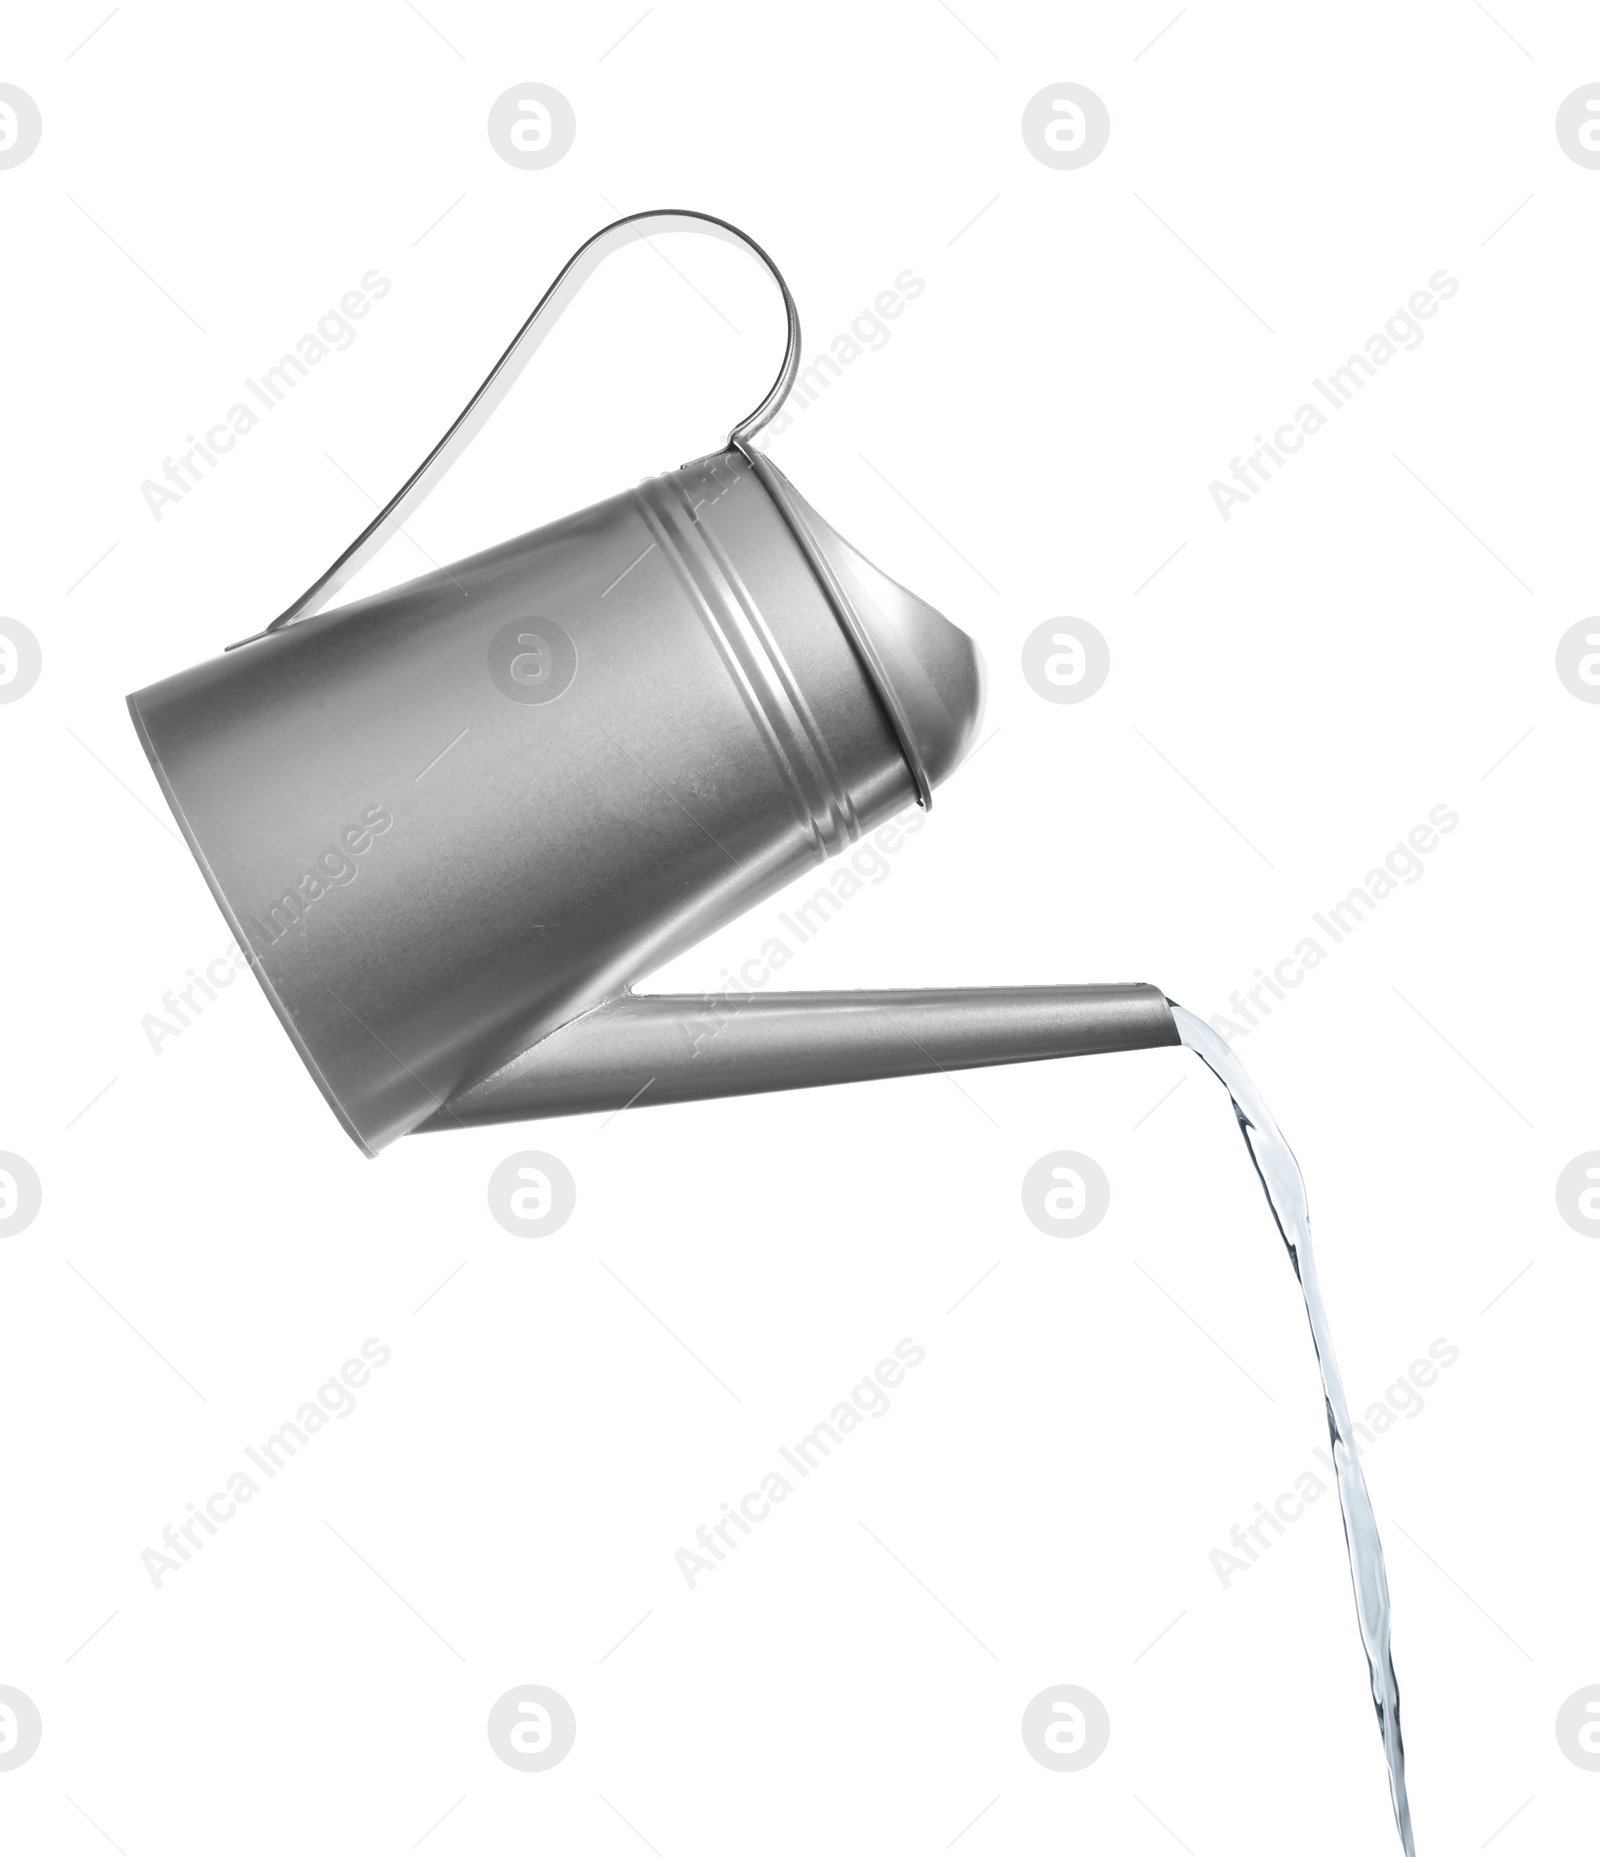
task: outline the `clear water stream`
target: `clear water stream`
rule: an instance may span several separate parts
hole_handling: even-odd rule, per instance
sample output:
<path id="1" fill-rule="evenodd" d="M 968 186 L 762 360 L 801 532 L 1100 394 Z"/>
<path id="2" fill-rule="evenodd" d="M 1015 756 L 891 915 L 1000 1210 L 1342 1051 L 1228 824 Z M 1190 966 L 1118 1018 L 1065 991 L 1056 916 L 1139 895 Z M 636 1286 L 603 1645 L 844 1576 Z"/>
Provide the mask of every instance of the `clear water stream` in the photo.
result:
<path id="1" fill-rule="evenodd" d="M 1183 1044 L 1194 1051 L 1228 1089 L 1236 1116 L 1300 1286 L 1317 1356 L 1360 1631 L 1387 1765 L 1394 1816 L 1405 1857 L 1415 1857 L 1405 1773 L 1398 1686 L 1392 1659 L 1390 1605 L 1384 1555 L 1366 1484 L 1351 1441 L 1351 1422 L 1316 1272 L 1304 1179 L 1292 1152 L 1247 1073 L 1227 1043 L 1200 1018 L 1173 1003 L 1172 1011 Z"/>

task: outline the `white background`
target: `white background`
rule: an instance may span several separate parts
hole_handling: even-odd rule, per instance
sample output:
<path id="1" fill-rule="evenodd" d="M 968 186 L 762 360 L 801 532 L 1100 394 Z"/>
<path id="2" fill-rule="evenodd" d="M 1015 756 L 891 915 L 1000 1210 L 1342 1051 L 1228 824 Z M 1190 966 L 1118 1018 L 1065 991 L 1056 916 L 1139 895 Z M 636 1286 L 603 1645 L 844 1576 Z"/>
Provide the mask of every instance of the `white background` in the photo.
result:
<path id="1" fill-rule="evenodd" d="M 744 225 L 786 269 L 814 356 L 908 266 L 927 290 L 784 434 L 772 455 L 852 542 L 977 635 L 992 671 L 985 745 L 903 852 L 784 973 L 795 987 L 1148 979 L 1206 1015 L 1273 963 L 1439 803 L 1461 818 L 1424 867 L 1239 1045 L 1307 1169 L 1326 1291 L 1358 1416 L 1442 1336 L 1461 1358 L 1365 1459 L 1389 1558 L 1419 1851 L 1590 1849 L 1600 1782 L 1557 1748 L 1557 1707 L 1600 1676 L 1591 1418 L 1597 1248 L 1557 1216 L 1555 1176 L 1597 1140 L 1592 1052 L 1593 774 L 1600 715 L 1557 681 L 1555 642 L 1592 609 L 1599 178 L 1556 144 L 1557 105 L 1600 73 L 1600 23 L 1576 5 L 1190 6 L 1098 7 L 656 5 L 549 8 L 374 4 L 119 8 L 61 7 L 12 18 L 1 73 L 41 107 L 39 150 L 0 178 L 6 400 L 0 607 L 41 639 L 43 678 L 0 718 L 6 854 L 4 1147 L 38 1169 L 44 1211 L 0 1248 L 0 1386 L 6 1503 L 0 1678 L 40 1706 L 41 1750 L 0 1780 L 0 1835 L 18 1852 L 403 1851 L 960 1851 L 1385 1851 L 1394 1835 L 1331 1494 L 1224 1590 L 1207 1556 L 1314 1462 L 1323 1420 L 1296 1290 L 1220 1090 L 1181 1050 L 476 1132 L 357 1155 L 248 979 L 155 1054 L 141 1022 L 228 938 L 129 727 L 122 697 L 260 627 L 346 543 L 445 426 L 571 249 L 618 212 L 688 205 Z M 446 562 L 705 451 L 770 379 L 781 330 L 769 286 L 734 251 L 682 237 L 612 259 L 411 533 Z M 672 1558 L 907 1335 L 928 1355 L 874 1420 L 692 1592 Z M 393 290 L 206 482 L 155 521 L 139 488 L 374 266 Z M 360 1399 L 157 1591 L 139 1560 L 372 1335 L 394 1351 Z M 1207 489 L 1442 267 L 1460 291 L 1272 483 L 1223 521 Z M 1022 1216 L 1023 1172 L 1058 1147 L 1090 1153 L 1111 1178 L 1111 1213 L 1091 1235 L 1048 1239 Z M 557 1688 L 577 1711 L 575 1751 L 545 1774 L 513 1772 L 487 1742 L 489 1705 L 523 1682 Z M 1089 619 L 1111 643 L 1111 677 L 1089 702 L 1052 706 L 1022 680 L 1021 641 L 1059 615 Z M 1111 1713 L 1109 1750 L 1080 1773 L 1047 1772 L 1021 1744 L 1023 1705 L 1057 1682 L 1090 1688 Z M 487 1212 L 490 1170 L 530 1145 L 571 1167 L 579 1205 L 558 1235 L 514 1239 Z M 1092 166 L 1059 172 L 1023 146 L 1023 105 L 1062 79 L 1105 98 L 1111 142 Z M 557 166 L 525 172 L 489 146 L 490 104 L 530 80 L 572 100 L 578 139 Z M 681 959 L 662 983 L 703 988 L 775 930 L 774 906 Z M 426 567 L 396 541 L 364 588 Z"/>

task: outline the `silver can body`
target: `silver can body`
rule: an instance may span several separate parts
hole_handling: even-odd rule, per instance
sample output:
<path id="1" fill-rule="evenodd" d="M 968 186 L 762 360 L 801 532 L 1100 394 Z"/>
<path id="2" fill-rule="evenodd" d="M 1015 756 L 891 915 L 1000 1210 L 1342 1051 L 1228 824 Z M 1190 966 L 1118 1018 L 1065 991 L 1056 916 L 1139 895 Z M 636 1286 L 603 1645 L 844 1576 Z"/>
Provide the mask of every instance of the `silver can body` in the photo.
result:
<path id="1" fill-rule="evenodd" d="M 908 803 L 915 793 L 902 748 L 860 658 L 773 495 L 735 451 L 703 460 L 410 584 L 270 634 L 135 694 L 129 705 L 156 772 L 217 899 L 284 1024 L 348 1131 L 371 1153 L 440 1112 L 450 1098 L 595 1002 L 611 996 Z"/>

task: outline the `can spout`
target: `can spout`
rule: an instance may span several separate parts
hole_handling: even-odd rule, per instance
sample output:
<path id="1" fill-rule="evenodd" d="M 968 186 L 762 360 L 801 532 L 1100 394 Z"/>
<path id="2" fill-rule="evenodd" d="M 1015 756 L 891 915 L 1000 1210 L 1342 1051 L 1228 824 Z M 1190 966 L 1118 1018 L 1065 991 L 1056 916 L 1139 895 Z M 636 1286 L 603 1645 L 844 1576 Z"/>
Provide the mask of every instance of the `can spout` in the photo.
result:
<path id="1" fill-rule="evenodd" d="M 463 1089 L 418 1128 L 419 1132 L 910 1075 L 1172 1045 L 1181 1042 L 1166 997 L 1154 985 L 1124 984 L 761 994 L 739 1002 L 724 996 L 616 996 L 553 1032 L 493 1073 Z"/>

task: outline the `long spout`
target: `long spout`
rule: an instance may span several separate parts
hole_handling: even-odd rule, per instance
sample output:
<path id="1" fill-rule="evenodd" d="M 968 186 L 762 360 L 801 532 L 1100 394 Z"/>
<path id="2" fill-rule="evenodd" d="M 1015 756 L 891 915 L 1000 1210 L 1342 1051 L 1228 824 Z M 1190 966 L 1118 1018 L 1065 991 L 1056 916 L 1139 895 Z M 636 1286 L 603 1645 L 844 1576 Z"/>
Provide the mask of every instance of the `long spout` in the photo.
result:
<path id="1" fill-rule="evenodd" d="M 1142 984 L 761 994 L 740 1000 L 726 996 L 618 996 L 554 1031 L 497 1071 L 465 1088 L 419 1127 L 418 1132 L 926 1073 L 1180 1044 L 1168 1001 L 1158 988 Z"/>

